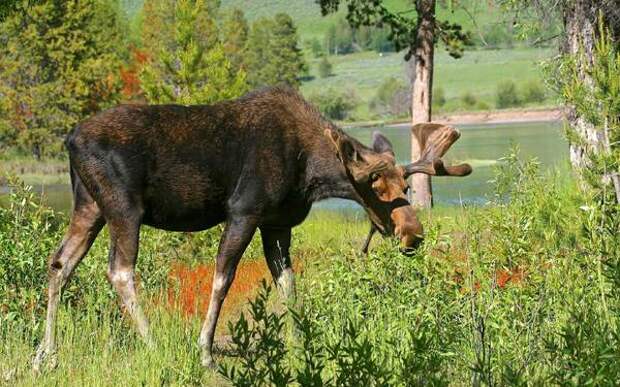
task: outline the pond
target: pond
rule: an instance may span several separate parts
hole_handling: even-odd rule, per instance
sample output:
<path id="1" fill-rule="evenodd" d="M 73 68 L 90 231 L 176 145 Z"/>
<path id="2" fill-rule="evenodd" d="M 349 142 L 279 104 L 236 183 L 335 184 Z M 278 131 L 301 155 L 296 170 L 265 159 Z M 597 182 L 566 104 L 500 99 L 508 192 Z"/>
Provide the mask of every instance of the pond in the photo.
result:
<path id="1" fill-rule="evenodd" d="M 483 203 L 491 192 L 491 187 L 489 183 L 493 176 L 492 166 L 498 163 L 498 159 L 506 155 L 513 144 L 518 145 L 524 158 L 536 157 L 545 169 L 559 167 L 567 163 L 568 157 L 568 146 L 561 132 L 561 122 L 529 122 L 524 123 L 469 125 L 457 125 L 462 134 L 460 140 L 456 142 L 445 157 L 446 161 L 455 163 L 468 162 L 473 166 L 473 172 L 470 176 L 462 178 L 453 178 L 439 177 L 433 179 L 433 193 L 436 204 L 455 205 L 462 202 L 472 204 Z M 396 125 L 379 128 L 394 145 L 396 156 L 400 163 L 406 163 L 410 158 L 410 138 L 408 125 Z M 47 185 L 35 187 L 36 190 L 43 193 L 46 202 L 57 210 L 68 211 L 71 205 L 71 193 L 68 185 Z M 319 203 L 316 207 L 323 209 L 354 209 L 358 205 L 349 201 L 333 199 Z M 367 145 L 370 141 L 373 132 L 377 128 L 353 127 L 346 130 Z M 0 204 L 7 199 L 1 196 L 7 191 L 0 192 Z"/>

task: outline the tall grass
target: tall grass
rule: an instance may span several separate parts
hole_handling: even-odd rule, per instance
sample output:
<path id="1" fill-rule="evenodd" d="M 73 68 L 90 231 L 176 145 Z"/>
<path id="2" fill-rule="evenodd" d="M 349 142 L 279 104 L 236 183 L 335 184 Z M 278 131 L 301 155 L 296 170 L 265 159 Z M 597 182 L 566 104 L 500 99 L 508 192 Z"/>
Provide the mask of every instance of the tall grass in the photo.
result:
<path id="1" fill-rule="evenodd" d="M 368 224 L 363 218 L 318 212 L 294 232 L 294 255 L 298 265 L 298 304 L 285 312 L 264 284 L 249 308 L 244 299 L 252 295 L 264 275 L 259 240 L 253 241 L 247 254 L 252 273 L 240 279 L 255 286 L 244 286 L 220 325 L 220 337 L 229 321 L 230 344 L 218 346 L 219 374 L 201 368 L 197 340 L 204 307 L 198 299 L 187 301 L 185 292 L 207 293 L 209 284 L 191 276 L 210 275 L 204 261 L 215 255 L 219 229 L 197 234 L 172 234 L 144 228 L 138 266 L 140 291 L 156 339 L 154 350 L 142 345 L 105 278 L 107 239 L 105 230 L 67 288 L 59 315 L 58 368 L 35 377 L 28 364 L 42 333 L 46 280 L 46 258 L 60 240 L 67 220 L 39 204 L 28 187 L 17 184 L 8 208 L 0 208 L 0 376 L 10 385 L 105 385 L 122 382 L 129 385 L 335 385 L 614 385 L 620 378 L 620 344 L 617 317 L 620 311 L 620 248 L 618 218 L 610 215 L 610 208 L 578 190 L 573 180 L 557 173 L 542 175 L 535 161 L 522 161 L 514 152 L 499 162 L 493 183 L 495 189 L 486 206 L 456 207 L 422 215 L 428 233 L 422 247 L 413 257 L 400 256 L 393 240 L 376 240 L 368 257 L 358 253 Z"/>
<path id="2" fill-rule="evenodd" d="M 325 259 L 308 266 L 300 284 L 300 306 L 291 312 L 299 332 L 288 347 L 280 348 L 278 358 L 264 364 L 266 358 L 258 356 L 251 360 L 255 371 L 274 363 L 291 380 L 300 385 L 603 385 L 614 385 L 619 380 L 620 364 L 616 317 L 620 299 L 613 291 L 619 271 L 612 264 L 618 261 L 618 233 L 593 235 L 588 230 L 590 216 L 589 198 L 581 195 L 572 181 L 556 174 L 541 177 L 537 163 L 520 161 L 514 152 L 504 159 L 496 171 L 495 192 L 488 205 L 478 209 L 453 209 L 461 215 L 434 217 L 423 248 L 412 258 L 400 256 L 390 241 L 385 241 L 365 259 L 336 246 L 324 249 Z M 238 323 L 231 326 L 232 337 L 250 337 L 254 340 L 234 340 L 235 351 L 243 359 L 274 340 L 253 331 L 274 321 L 273 315 L 251 313 L 253 324 Z M 220 370 L 235 385 L 269 385 L 276 384 L 282 374 L 256 373 L 230 359 Z M 307 379 L 308 353 L 314 359 L 313 378 Z M 607 254 L 604 258 L 596 250 L 603 246 Z"/>

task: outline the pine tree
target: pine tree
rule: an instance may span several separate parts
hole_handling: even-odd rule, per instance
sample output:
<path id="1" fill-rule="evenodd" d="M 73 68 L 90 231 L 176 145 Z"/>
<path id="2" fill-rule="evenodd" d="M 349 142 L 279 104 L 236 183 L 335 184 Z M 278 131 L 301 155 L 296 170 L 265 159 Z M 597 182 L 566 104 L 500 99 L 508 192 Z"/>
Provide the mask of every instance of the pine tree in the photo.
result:
<path id="1" fill-rule="evenodd" d="M 34 3 L 20 2 L 17 11 L 10 14 L 0 25 L 0 109 L 0 143 L 6 147 L 17 146 L 32 153 L 36 157 L 61 153 L 61 139 L 79 120 L 118 101 L 120 85 L 118 73 L 123 53 L 119 47 L 124 47 L 121 23 L 112 3 L 93 0 L 79 0 L 57 1 L 49 0 Z"/>
<path id="2" fill-rule="evenodd" d="M 302 51 L 298 46 L 298 35 L 293 21 L 289 15 L 284 13 L 279 13 L 272 19 L 260 19 L 254 23 L 248 39 L 247 52 L 247 68 L 251 85 L 255 87 L 285 83 L 294 87 L 299 87 L 299 77 L 307 70 Z"/>
<path id="3" fill-rule="evenodd" d="M 237 70 L 244 67 L 244 57 L 246 44 L 247 44 L 249 29 L 248 23 L 243 13 L 240 9 L 236 8 L 226 15 L 222 27 L 222 38 L 225 52 L 230 60 L 233 69 Z"/>
<path id="4" fill-rule="evenodd" d="M 157 34 L 149 28 L 145 32 L 144 40 L 145 46 L 150 49 L 151 60 L 144 66 L 140 78 L 142 87 L 149 102 L 156 103 L 204 104 L 234 98 L 244 93 L 247 89 L 244 70 L 235 71 L 225 54 L 223 46 L 219 39 L 215 23 L 212 16 L 215 12 L 213 3 L 199 0 L 177 0 L 175 1 L 163 1 L 155 7 L 154 18 L 164 18 L 166 23 L 158 25 L 162 39 L 160 43 L 156 43 Z M 145 22 L 150 19 L 145 8 Z"/>

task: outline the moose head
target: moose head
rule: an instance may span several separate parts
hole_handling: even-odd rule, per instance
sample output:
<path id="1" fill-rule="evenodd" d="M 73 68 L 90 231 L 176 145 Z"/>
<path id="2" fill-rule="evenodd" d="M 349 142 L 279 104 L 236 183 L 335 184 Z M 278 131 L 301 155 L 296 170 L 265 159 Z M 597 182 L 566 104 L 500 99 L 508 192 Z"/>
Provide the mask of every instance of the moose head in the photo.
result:
<path id="1" fill-rule="evenodd" d="M 392 145 L 386 137 L 377 131 L 373 133 L 372 149 L 365 146 L 340 131 L 328 130 L 327 134 L 336 146 L 338 156 L 344 166 L 348 178 L 359 196 L 372 224 L 371 237 L 375 230 L 384 235 L 392 235 L 399 238 L 403 252 L 410 252 L 418 246 L 423 238 L 423 228 L 407 198 L 408 187 L 407 178 L 416 172 L 436 176 L 467 176 L 473 171 L 469 164 L 446 166 L 441 158 L 460 136 L 459 131 L 452 127 L 434 123 L 416 124 L 412 129 L 412 134 L 423 150 L 419 159 L 407 165 L 397 165 Z"/>

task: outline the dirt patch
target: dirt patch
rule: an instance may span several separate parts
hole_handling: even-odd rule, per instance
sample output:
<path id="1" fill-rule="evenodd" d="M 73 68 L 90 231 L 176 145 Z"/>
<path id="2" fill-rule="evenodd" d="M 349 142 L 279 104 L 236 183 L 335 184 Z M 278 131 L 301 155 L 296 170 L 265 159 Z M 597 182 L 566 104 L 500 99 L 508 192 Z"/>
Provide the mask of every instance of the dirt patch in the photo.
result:
<path id="1" fill-rule="evenodd" d="M 452 124 L 466 124 L 507 123 L 532 122 L 553 121 L 560 121 L 563 117 L 563 111 L 560 109 L 543 109 L 539 110 L 511 110 L 493 111 L 462 113 L 457 113 L 446 115 L 433 116 L 433 121 Z"/>

